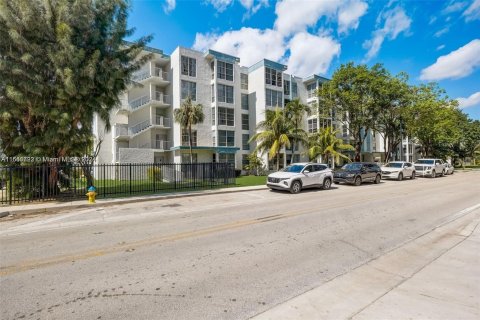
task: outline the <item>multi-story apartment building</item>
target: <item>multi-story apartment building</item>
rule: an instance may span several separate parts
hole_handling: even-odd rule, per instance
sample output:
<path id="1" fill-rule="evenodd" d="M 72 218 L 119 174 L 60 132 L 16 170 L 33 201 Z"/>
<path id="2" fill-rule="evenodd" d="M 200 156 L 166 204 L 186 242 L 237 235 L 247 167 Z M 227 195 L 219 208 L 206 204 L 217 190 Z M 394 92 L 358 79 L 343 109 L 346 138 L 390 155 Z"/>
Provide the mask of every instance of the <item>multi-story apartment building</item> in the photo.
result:
<path id="1" fill-rule="evenodd" d="M 133 77 L 134 82 L 121 98 L 122 103 L 111 115 L 112 131 L 106 132 L 104 123 L 96 116 L 94 120 L 93 128 L 97 143 L 101 140 L 101 147 L 97 159 L 97 163 L 182 163 L 190 161 L 187 133 L 173 119 L 173 110 L 178 108 L 189 95 L 195 104 L 202 104 L 205 117 L 203 123 L 195 125 L 192 131 L 194 162 L 233 162 L 238 169 L 248 163 L 247 157 L 256 147 L 255 142 L 249 142 L 259 123 L 265 119 L 265 111 L 277 107 L 284 107 L 288 101 L 299 98 L 302 103 L 310 105 L 316 112 L 304 119 L 303 127 L 310 133 L 327 126 L 333 126 L 339 130 L 339 136 L 349 143 L 348 126 L 336 117 L 335 112 L 322 106 L 314 92 L 328 79 L 315 75 L 303 79 L 286 73 L 287 66 L 276 62 L 264 59 L 249 67 L 241 66 L 239 58 L 212 50 L 202 52 L 179 47 L 169 56 L 154 48 L 146 48 L 145 53 L 153 54 L 153 59 L 144 65 Z M 282 150 L 280 162 L 282 166 L 288 163 L 309 160 L 300 145 L 293 150 Z M 364 146 L 366 153 L 382 152 L 379 140 L 370 134 Z M 264 163 L 268 163 L 266 154 Z"/>

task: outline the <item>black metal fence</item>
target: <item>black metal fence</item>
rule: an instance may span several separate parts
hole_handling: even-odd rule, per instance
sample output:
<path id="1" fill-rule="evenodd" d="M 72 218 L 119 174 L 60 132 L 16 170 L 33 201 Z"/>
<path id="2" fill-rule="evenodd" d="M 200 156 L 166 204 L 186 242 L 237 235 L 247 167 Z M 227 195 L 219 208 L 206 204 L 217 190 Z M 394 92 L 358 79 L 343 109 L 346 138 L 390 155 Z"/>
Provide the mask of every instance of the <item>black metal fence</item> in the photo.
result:
<path id="1" fill-rule="evenodd" d="M 66 201 L 81 198 L 86 198 L 87 189 L 92 185 L 96 188 L 97 198 L 117 197 L 178 191 L 183 190 L 197 190 L 235 185 L 235 170 L 233 164 L 225 163 L 164 164 L 111 164 L 89 165 L 57 163 L 47 163 L 23 166 L 6 166 L 0 167 L 0 204 L 13 204 L 37 201 L 62 200 Z"/>

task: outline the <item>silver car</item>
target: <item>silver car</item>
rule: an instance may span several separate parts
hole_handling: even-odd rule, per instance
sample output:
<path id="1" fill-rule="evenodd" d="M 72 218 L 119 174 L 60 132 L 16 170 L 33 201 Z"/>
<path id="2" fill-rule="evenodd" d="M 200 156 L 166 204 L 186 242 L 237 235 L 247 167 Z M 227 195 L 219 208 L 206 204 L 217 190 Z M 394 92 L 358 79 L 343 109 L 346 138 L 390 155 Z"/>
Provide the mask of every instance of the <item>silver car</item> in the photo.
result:
<path id="1" fill-rule="evenodd" d="M 425 177 L 425 176 L 429 176 L 433 178 L 434 178 L 438 175 L 444 176 L 445 174 L 445 164 L 443 160 L 439 159 L 418 159 L 414 164 L 416 172 L 417 175 Z"/>
<path id="2" fill-rule="evenodd" d="M 415 168 L 411 162 L 398 161 L 394 161 L 388 163 L 381 167 L 382 173 L 382 179 L 395 179 L 400 181 L 406 178 L 415 179 L 416 175 Z"/>
<path id="3" fill-rule="evenodd" d="M 326 164 L 310 163 L 294 163 L 281 170 L 281 171 L 270 174 L 267 178 L 267 186 L 272 189 L 281 190 L 287 190 L 293 193 L 299 193 L 302 189 L 316 187 L 320 187 L 324 189 L 330 189 L 333 179 L 332 171 Z"/>
<path id="4" fill-rule="evenodd" d="M 454 167 L 453 165 L 449 163 L 445 163 L 445 174 L 453 174 L 454 172 Z"/>

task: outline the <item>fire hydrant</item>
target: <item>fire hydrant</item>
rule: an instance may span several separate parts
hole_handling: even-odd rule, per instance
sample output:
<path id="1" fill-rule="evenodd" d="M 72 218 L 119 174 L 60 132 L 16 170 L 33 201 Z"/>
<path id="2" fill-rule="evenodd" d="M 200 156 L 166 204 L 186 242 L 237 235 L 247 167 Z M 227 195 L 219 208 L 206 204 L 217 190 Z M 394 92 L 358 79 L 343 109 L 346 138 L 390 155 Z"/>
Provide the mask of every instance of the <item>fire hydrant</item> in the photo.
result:
<path id="1" fill-rule="evenodd" d="M 91 203 L 95 203 L 95 198 L 97 194 L 96 192 L 96 188 L 93 186 L 90 186 L 86 195 L 87 197 L 88 195 L 88 202 Z"/>

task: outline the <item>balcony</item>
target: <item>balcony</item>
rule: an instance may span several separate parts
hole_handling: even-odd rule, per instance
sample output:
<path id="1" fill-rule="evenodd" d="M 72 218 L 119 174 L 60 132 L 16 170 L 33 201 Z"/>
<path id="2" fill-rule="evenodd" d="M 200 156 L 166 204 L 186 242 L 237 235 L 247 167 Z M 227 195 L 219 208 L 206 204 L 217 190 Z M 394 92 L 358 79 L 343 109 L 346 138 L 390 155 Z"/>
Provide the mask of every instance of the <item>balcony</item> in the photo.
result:
<path id="1" fill-rule="evenodd" d="M 114 127 L 114 138 L 118 140 L 121 139 L 127 139 L 127 141 L 130 137 L 129 132 L 128 125 L 124 124 L 115 124 Z"/>
<path id="2" fill-rule="evenodd" d="M 130 148 L 150 149 L 161 150 L 165 151 L 170 149 L 171 145 L 170 141 L 160 140 L 156 140 L 150 143 L 146 143 L 138 146 L 130 146 Z"/>
<path id="3" fill-rule="evenodd" d="M 151 104 L 162 105 L 166 106 L 169 105 L 170 101 L 170 96 L 166 95 L 161 92 L 156 91 L 153 95 L 146 95 L 138 98 L 129 102 L 129 105 L 133 112 L 134 111 L 144 106 Z"/>
<path id="4" fill-rule="evenodd" d="M 140 133 L 150 128 L 160 127 L 165 128 L 170 128 L 171 126 L 171 119 L 163 116 L 155 116 L 155 118 L 146 120 L 128 128 L 128 132 L 130 136 L 132 136 Z"/>
<path id="5" fill-rule="evenodd" d="M 150 70 L 144 71 L 140 71 L 133 74 L 132 79 L 134 81 L 138 82 L 142 82 L 146 80 L 150 80 L 156 83 L 161 84 L 168 84 L 168 73 L 164 71 L 160 68 L 154 68 L 151 72 Z"/>

